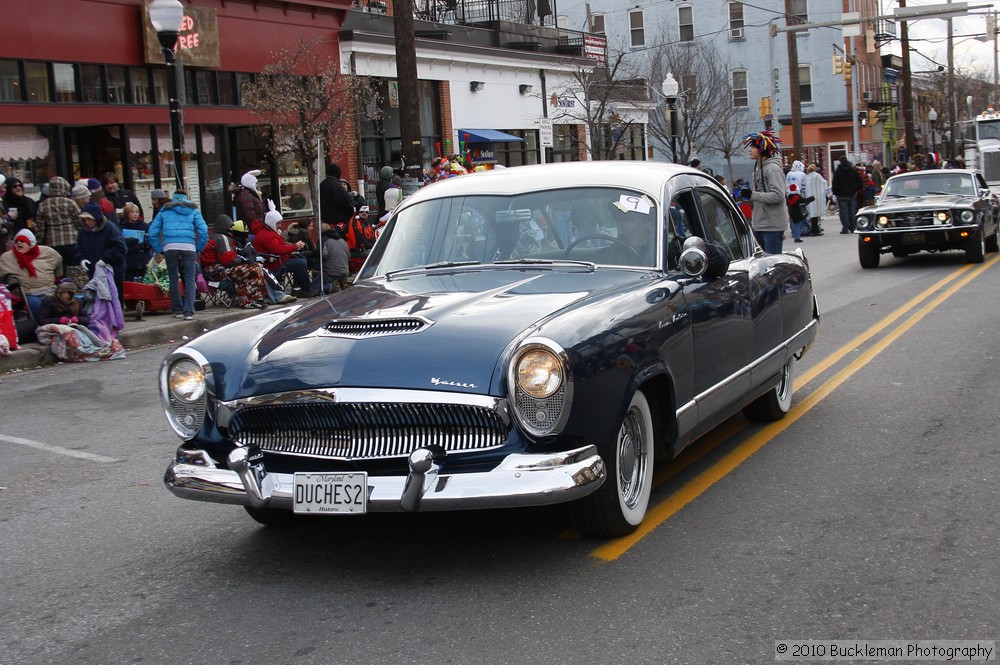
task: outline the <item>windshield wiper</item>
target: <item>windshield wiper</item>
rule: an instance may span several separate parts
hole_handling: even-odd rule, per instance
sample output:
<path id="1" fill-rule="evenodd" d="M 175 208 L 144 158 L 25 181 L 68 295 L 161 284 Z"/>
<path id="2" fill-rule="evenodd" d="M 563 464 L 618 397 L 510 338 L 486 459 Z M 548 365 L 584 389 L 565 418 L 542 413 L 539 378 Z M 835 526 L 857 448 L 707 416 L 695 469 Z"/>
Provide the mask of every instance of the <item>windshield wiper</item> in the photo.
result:
<path id="1" fill-rule="evenodd" d="M 949 196 L 953 194 L 949 192 L 937 191 L 929 191 L 931 192 L 926 192 L 926 195 L 940 195 Z"/>
<path id="2" fill-rule="evenodd" d="M 476 265 L 481 263 L 475 260 L 467 260 L 465 261 L 447 261 L 397 270 L 388 272 L 384 275 L 387 280 L 397 275 L 436 269 Z"/>
<path id="3" fill-rule="evenodd" d="M 576 265 L 586 267 L 592 269 L 595 267 L 595 263 L 585 261 L 564 259 L 521 258 L 517 259 L 500 260 L 492 262 L 496 265 L 544 265 L 565 264 Z"/>

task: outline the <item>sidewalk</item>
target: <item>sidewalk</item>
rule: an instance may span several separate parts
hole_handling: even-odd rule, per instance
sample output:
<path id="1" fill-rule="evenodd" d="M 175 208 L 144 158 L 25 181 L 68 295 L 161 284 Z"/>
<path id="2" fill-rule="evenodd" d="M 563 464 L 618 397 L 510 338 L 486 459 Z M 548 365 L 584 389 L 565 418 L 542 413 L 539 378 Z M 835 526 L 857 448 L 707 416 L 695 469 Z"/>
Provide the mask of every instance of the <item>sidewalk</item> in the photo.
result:
<path id="1" fill-rule="evenodd" d="M 183 340 L 185 336 L 191 340 L 207 331 L 219 328 L 231 322 L 260 313 L 257 309 L 247 310 L 234 307 L 230 309 L 210 305 L 201 311 L 197 311 L 192 322 L 173 318 L 171 312 L 146 313 L 141 321 L 135 320 L 135 313 L 131 311 L 125 312 L 125 328 L 119 334 L 119 339 L 127 351 L 147 346 Z M 16 371 L 28 370 L 53 365 L 60 362 L 51 352 L 48 347 L 37 343 L 30 343 L 21 345 L 19 350 L 11 352 L 10 356 L 4 357 L 0 356 L 0 374 Z"/>

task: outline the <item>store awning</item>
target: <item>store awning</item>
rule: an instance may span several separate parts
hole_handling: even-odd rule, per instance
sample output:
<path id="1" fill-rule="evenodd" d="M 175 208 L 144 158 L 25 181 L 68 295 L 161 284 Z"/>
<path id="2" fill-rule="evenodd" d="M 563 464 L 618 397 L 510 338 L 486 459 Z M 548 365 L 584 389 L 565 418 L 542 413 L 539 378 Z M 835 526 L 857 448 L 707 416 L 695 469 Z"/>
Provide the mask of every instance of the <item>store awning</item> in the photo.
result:
<path id="1" fill-rule="evenodd" d="M 523 138 L 492 129 L 459 129 L 458 132 L 459 139 L 464 142 L 473 143 L 523 142 Z"/>
<path id="2" fill-rule="evenodd" d="M 49 148 L 49 140 L 38 133 L 34 127 L 20 126 L 5 126 L 0 128 L 0 159 L 10 161 L 37 159 L 44 159 L 48 156 Z"/>

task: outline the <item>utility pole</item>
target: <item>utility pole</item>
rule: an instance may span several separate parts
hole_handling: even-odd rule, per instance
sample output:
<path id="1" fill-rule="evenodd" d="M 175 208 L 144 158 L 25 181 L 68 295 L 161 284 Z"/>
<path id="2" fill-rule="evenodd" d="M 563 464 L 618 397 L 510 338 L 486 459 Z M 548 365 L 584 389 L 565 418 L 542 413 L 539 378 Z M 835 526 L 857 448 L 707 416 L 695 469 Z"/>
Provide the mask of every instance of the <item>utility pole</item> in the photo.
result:
<path id="1" fill-rule="evenodd" d="M 902 54 L 902 97 L 900 101 L 903 121 L 904 140 L 907 159 L 911 159 L 915 151 L 915 134 L 913 112 L 912 83 L 911 79 L 910 52 L 908 36 L 908 24 L 904 19 L 900 24 L 900 34 Z M 899 0 L 900 9 L 906 7 L 905 0 Z"/>
<path id="2" fill-rule="evenodd" d="M 950 17 L 947 21 L 947 49 L 948 75 L 947 80 L 948 86 L 949 128 L 948 153 L 944 159 L 952 159 L 956 154 L 956 136 L 957 102 L 955 98 L 954 55 L 953 21 Z M 948 0 L 949 5 L 952 0 Z"/>
<path id="3" fill-rule="evenodd" d="M 416 58 L 412 0 L 393 0 L 393 19 L 396 47 L 396 76 L 399 95 L 401 151 L 405 166 L 405 177 L 418 178 L 422 164 L 423 152 L 421 142 L 419 93 Z"/>
<path id="4" fill-rule="evenodd" d="M 800 89 L 796 33 L 789 31 L 786 35 L 787 52 L 789 72 L 789 98 L 791 107 L 792 125 L 792 137 L 796 152 L 795 157 L 801 159 L 804 154 L 804 142 L 802 126 L 801 110 Z M 787 27 L 796 23 L 793 15 L 792 0 L 784 0 L 785 17 Z"/>

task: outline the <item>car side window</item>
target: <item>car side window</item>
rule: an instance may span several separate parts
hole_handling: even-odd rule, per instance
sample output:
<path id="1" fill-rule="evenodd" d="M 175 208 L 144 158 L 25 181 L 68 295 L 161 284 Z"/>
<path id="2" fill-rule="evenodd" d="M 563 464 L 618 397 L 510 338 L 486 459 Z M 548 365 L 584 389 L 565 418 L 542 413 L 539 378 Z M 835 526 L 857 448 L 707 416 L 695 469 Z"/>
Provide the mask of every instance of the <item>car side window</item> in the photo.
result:
<path id="1" fill-rule="evenodd" d="M 728 250 L 731 260 L 736 261 L 745 258 L 744 243 L 738 231 L 739 227 L 733 218 L 734 210 L 716 192 L 706 189 L 700 189 L 698 193 L 699 201 L 705 218 L 706 232 L 706 241 L 713 240 Z"/>
<path id="2" fill-rule="evenodd" d="M 989 190 L 990 189 L 982 174 L 976 172 L 975 177 L 978 188 L 981 191 Z"/>
<path id="3" fill-rule="evenodd" d="M 697 208 L 691 190 L 685 190 L 674 194 L 668 207 L 665 218 L 667 242 L 665 244 L 667 254 L 666 263 L 668 270 L 678 270 L 678 260 L 685 240 L 689 237 L 702 235 L 701 228 L 698 219 Z"/>

